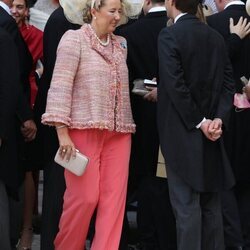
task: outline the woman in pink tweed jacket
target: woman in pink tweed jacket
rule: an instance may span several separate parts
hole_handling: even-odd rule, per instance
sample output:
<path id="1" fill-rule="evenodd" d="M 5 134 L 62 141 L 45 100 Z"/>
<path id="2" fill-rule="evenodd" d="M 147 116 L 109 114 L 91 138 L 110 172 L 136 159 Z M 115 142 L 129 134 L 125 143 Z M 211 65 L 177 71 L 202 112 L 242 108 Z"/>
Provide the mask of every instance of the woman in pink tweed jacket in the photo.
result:
<path id="1" fill-rule="evenodd" d="M 131 141 L 131 133 L 135 132 L 135 125 L 132 118 L 129 96 L 128 77 L 126 62 L 127 49 L 125 38 L 116 36 L 112 33 L 120 20 L 124 12 L 122 0 L 87 0 L 81 11 L 84 15 L 84 23 L 82 28 L 76 31 L 67 31 L 61 40 L 57 52 L 57 57 L 50 89 L 48 93 L 46 112 L 42 117 L 42 122 L 56 128 L 59 141 L 61 157 L 67 160 L 75 156 L 75 148 L 90 158 L 85 174 L 79 177 L 65 169 L 66 190 L 64 196 L 64 205 L 59 227 L 59 231 L 54 242 L 56 250 L 83 249 L 89 225 L 93 212 L 97 207 L 95 234 L 91 250 L 118 250 L 125 204 Z"/>

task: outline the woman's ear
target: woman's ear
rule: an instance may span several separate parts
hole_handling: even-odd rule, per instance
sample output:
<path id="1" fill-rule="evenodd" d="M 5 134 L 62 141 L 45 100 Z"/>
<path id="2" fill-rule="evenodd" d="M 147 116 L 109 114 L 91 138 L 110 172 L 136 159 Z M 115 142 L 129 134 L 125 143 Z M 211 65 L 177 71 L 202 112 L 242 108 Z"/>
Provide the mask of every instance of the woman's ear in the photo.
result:
<path id="1" fill-rule="evenodd" d="M 96 12 L 97 12 L 95 8 L 91 8 L 90 12 L 93 19 L 96 19 Z"/>

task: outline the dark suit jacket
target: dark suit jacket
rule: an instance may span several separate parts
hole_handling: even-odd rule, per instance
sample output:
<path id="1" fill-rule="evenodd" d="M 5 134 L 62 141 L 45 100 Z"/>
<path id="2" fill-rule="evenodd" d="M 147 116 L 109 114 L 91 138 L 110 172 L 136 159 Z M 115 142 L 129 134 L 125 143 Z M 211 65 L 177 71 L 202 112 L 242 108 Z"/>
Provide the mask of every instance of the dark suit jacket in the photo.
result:
<path id="1" fill-rule="evenodd" d="M 172 26 L 163 30 L 159 37 L 159 58 L 160 80 L 158 95 L 158 123 L 161 145 L 167 165 L 175 171 L 186 182 L 195 190 L 202 192 L 206 192 L 217 191 L 222 188 L 227 188 L 231 187 L 234 181 L 230 166 L 221 141 L 213 142 L 209 141 L 196 126 L 202 121 L 203 117 L 212 119 L 218 117 L 222 119 L 224 125 L 227 126 L 228 122 L 228 118 L 232 105 L 234 90 L 234 82 L 232 78 L 232 70 L 226 50 L 223 39 L 220 35 L 208 26 L 198 20 L 195 16 L 187 14 L 183 16 Z"/>
<path id="2" fill-rule="evenodd" d="M 249 36 L 241 40 L 237 35 L 231 36 L 229 29 L 229 20 L 231 16 L 236 24 L 241 16 L 248 19 L 250 22 L 250 18 L 246 12 L 244 5 L 231 5 L 223 11 L 208 17 L 207 20 L 208 25 L 210 26 L 221 34 L 225 40 L 228 46 L 228 50 L 232 64 L 234 72 L 234 78 L 236 81 L 236 88 L 237 92 L 241 93 L 243 85 L 240 81 L 240 76 L 244 76 L 249 80 L 250 74 L 250 38 Z"/>
<path id="3" fill-rule="evenodd" d="M 57 47 L 61 38 L 66 31 L 70 29 L 77 29 L 81 26 L 74 24 L 70 23 L 64 16 L 63 9 L 60 7 L 54 11 L 49 18 L 45 27 L 43 39 L 44 49 L 43 47 L 44 63 L 44 71 L 40 81 L 34 109 L 36 120 L 41 120 L 41 115 L 45 112 L 47 97 L 48 88 L 49 89 L 54 67 L 55 64 Z M 44 137 L 45 143 L 45 160 L 49 161 L 53 159 L 58 148 L 58 143 L 57 136 L 54 129 L 47 126 L 42 126 L 42 133 Z"/>
<path id="4" fill-rule="evenodd" d="M 129 71 L 130 89 L 133 89 L 133 81 L 136 79 L 151 79 L 155 77 L 158 78 L 158 47 L 157 42 L 159 33 L 166 25 L 167 20 L 166 11 L 162 11 L 160 12 L 155 12 L 149 13 L 134 23 L 123 28 L 119 32 L 120 35 L 126 38 L 128 47 L 128 53 L 127 62 Z M 133 134 L 131 157 L 130 164 L 132 168 L 131 171 L 135 171 L 136 174 L 142 175 L 155 176 L 158 159 L 159 139 L 157 130 L 156 113 L 156 103 L 146 101 L 140 96 L 130 93 L 133 115 L 137 128 L 135 136 Z"/>
<path id="5" fill-rule="evenodd" d="M 12 51 L 4 51 L 10 53 L 9 59 L 5 58 L 5 60 L 10 60 L 4 64 L 7 65 L 12 63 L 12 59 L 14 60 L 11 55 L 15 50 L 15 58 L 17 55 L 18 63 L 13 62 L 14 67 L 9 68 L 12 70 L 6 70 L 11 77 L 9 78 L 18 79 L 19 85 L 17 88 L 17 90 L 19 86 L 18 95 L 18 103 L 16 107 L 16 118 L 12 125 L 15 126 L 15 135 L 11 133 L 11 141 L 16 141 L 17 143 L 8 145 L 8 150 L 7 147 L 5 153 L 8 158 L 5 163 L 1 172 L 1 176 L 4 181 L 9 188 L 8 190 L 11 194 L 16 196 L 15 189 L 19 186 L 22 181 L 24 176 L 23 159 L 23 155 L 24 141 L 20 131 L 21 124 L 27 120 L 32 119 L 33 115 L 29 103 L 30 88 L 29 83 L 29 75 L 32 65 L 32 58 L 28 49 L 20 33 L 17 25 L 14 19 L 0 6 L 0 25 L 10 36 L 15 45 L 16 49 L 13 50 L 11 44 L 9 48 Z M 18 157 L 18 168 L 15 161 L 16 154 Z"/>
<path id="6" fill-rule="evenodd" d="M 229 33 L 229 20 L 231 16 L 236 24 L 241 16 L 242 16 L 250 21 L 250 18 L 247 14 L 244 5 L 231 5 L 221 12 L 207 18 L 208 24 L 222 35 L 228 44 L 228 49 L 234 72 L 234 78 L 236 85 L 236 91 L 242 94 L 242 89 L 243 85 L 240 80 L 241 75 L 249 79 L 250 75 L 250 35 L 242 40 L 235 34 L 233 38 Z M 235 112 L 233 107 L 230 124 L 230 130 L 225 135 L 226 148 L 237 180 L 250 180 L 249 153 L 250 145 L 249 147 L 250 135 L 249 131 L 250 121 L 250 110 L 248 109 L 241 112 Z"/>
<path id="7" fill-rule="evenodd" d="M 0 26 L 8 32 L 12 38 L 17 48 L 17 52 L 19 61 L 19 66 L 20 82 L 22 86 L 22 90 L 19 97 L 19 104 L 17 108 L 17 114 L 19 119 L 21 123 L 27 120 L 32 118 L 32 113 L 31 109 L 29 105 L 30 87 L 29 82 L 29 76 L 32 66 L 32 57 L 20 33 L 17 25 L 14 19 L 0 6 Z"/>
<path id="8" fill-rule="evenodd" d="M 14 43 L 11 37 L 4 29 L 0 27 L 0 72 L 0 137 L 2 140 L 2 144 L 0 147 L 0 179 L 5 183 L 7 187 L 16 188 L 20 181 L 20 174 L 18 162 L 17 147 L 16 137 L 15 116 L 16 109 L 17 107 L 18 95 L 21 90 L 20 85 L 18 71 L 18 60 L 17 51 Z"/>

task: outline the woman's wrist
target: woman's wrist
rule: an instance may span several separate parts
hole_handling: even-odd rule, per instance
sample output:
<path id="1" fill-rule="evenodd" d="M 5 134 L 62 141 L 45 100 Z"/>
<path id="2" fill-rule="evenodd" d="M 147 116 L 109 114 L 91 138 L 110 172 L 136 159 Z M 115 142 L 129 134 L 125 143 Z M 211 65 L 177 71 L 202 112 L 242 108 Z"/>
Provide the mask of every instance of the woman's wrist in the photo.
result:
<path id="1" fill-rule="evenodd" d="M 55 129 L 57 130 L 61 130 L 60 129 L 68 127 L 67 125 L 63 124 L 61 125 L 55 125 Z"/>

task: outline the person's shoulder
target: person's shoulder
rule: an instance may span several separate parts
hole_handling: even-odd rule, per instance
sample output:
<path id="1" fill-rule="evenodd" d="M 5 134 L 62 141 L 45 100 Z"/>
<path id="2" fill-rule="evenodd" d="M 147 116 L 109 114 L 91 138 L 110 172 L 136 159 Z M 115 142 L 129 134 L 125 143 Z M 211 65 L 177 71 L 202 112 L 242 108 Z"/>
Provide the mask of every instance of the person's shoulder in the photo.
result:
<path id="1" fill-rule="evenodd" d="M 14 19 L 15 18 L 12 18 L 0 5 L 0 23 L 7 23 L 12 25 L 15 24 L 16 26 L 16 23 Z"/>
<path id="2" fill-rule="evenodd" d="M 141 31 L 141 28 L 144 22 L 144 17 L 140 17 L 140 18 L 136 20 L 130 24 L 126 25 L 120 29 L 119 34 L 124 35 L 128 35 L 136 33 Z"/>
<path id="3" fill-rule="evenodd" d="M 4 8 L 0 6 L 0 15 L 1 13 L 0 18 L 7 16 L 5 17 L 10 16 L 6 11 L 5 9 L 4 11 Z"/>
<path id="4" fill-rule="evenodd" d="M 13 46 L 11 45 L 15 46 L 14 42 L 11 36 L 10 35 L 4 28 L 0 27 L 0 45 L 1 49 L 5 47 L 4 45 Z"/>
<path id="5" fill-rule="evenodd" d="M 113 35 L 113 37 L 118 43 L 125 42 L 126 42 L 126 38 L 121 35 Z"/>
<path id="6" fill-rule="evenodd" d="M 212 26 L 205 24 L 205 27 L 204 32 L 206 32 L 207 36 L 208 38 L 209 36 L 210 41 L 214 41 L 215 44 L 224 44 L 224 39 L 221 33 Z"/>
<path id="7" fill-rule="evenodd" d="M 32 25 L 29 25 L 29 28 L 34 35 L 35 33 L 35 35 L 40 37 L 43 36 L 43 31 L 42 31 L 36 27 Z"/>
<path id="8" fill-rule="evenodd" d="M 82 39 L 84 39 L 84 35 L 82 29 L 77 29 L 79 30 L 67 30 L 63 35 L 60 41 L 60 47 L 63 43 L 63 45 L 72 46 L 77 46 L 81 44 L 82 43 Z"/>
<path id="9" fill-rule="evenodd" d="M 6 30 L 0 26 L 0 40 L 3 41 L 7 39 L 11 39 L 10 36 Z"/>
<path id="10" fill-rule="evenodd" d="M 167 40 L 167 42 L 174 41 L 177 45 L 176 38 L 176 33 L 175 35 L 176 31 L 175 32 L 176 28 L 176 27 L 173 26 L 175 25 L 171 25 L 171 26 L 163 28 L 160 32 L 158 38 L 158 42 L 161 43 L 165 43 Z"/>
<path id="11" fill-rule="evenodd" d="M 70 40 L 75 39 L 77 38 L 78 39 L 80 35 L 81 34 L 83 33 L 82 29 L 74 30 L 70 29 L 66 31 L 63 36 L 63 39 L 67 38 L 68 39 L 72 39 Z"/>
<path id="12" fill-rule="evenodd" d="M 79 29 L 80 27 L 80 25 L 74 24 L 68 21 L 64 14 L 63 9 L 62 7 L 58 7 L 50 16 L 47 22 L 45 27 L 45 31 L 49 30 L 53 30 L 61 32 L 64 32 L 69 29 Z"/>
<path id="13" fill-rule="evenodd" d="M 112 34 L 113 40 L 114 38 L 117 43 L 118 45 L 119 43 L 120 48 L 125 49 L 126 51 L 127 47 L 127 42 L 126 38 L 122 37 L 124 36 L 117 35 L 113 35 Z"/>
<path id="14" fill-rule="evenodd" d="M 57 22 L 64 21 L 65 19 L 65 18 L 62 7 L 58 7 L 57 9 L 53 11 L 48 20 L 48 23 L 53 22 Z"/>
<path id="15" fill-rule="evenodd" d="M 232 16 L 229 11 L 225 10 L 224 10 L 220 12 L 219 12 L 207 17 L 206 20 L 208 25 L 213 26 L 217 26 L 221 24 L 221 22 L 225 21 L 225 20 L 227 21 L 231 16 L 232 18 Z M 229 26 L 229 23 L 228 24 Z"/>

